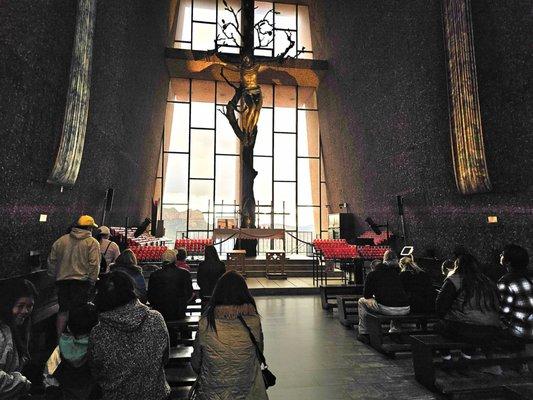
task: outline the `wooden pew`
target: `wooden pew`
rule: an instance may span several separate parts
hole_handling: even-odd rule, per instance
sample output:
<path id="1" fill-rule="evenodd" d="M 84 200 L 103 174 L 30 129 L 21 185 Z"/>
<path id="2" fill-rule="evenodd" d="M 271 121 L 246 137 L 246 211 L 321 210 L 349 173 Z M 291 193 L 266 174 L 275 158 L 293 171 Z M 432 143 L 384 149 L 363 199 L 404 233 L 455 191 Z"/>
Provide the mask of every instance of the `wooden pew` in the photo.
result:
<path id="1" fill-rule="evenodd" d="M 409 340 L 404 341 L 401 339 L 412 334 L 421 334 L 433 331 L 432 326 L 438 319 L 437 315 L 432 313 L 422 314 L 413 313 L 401 316 L 392 316 L 368 312 L 367 317 L 367 329 L 369 336 L 370 346 L 388 357 L 394 358 L 396 352 L 407 352 L 411 351 L 411 344 Z M 402 328 L 400 332 L 388 333 L 389 325 L 392 320 L 402 324 Z M 389 343 L 385 342 L 385 336 L 395 340 L 395 342 Z"/>
<path id="2" fill-rule="evenodd" d="M 341 295 L 337 296 L 336 295 L 337 307 L 339 321 L 342 325 L 350 328 L 354 325 L 358 325 L 358 301 L 363 295 Z"/>
<path id="3" fill-rule="evenodd" d="M 513 375 L 506 374 L 499 376 L 481 372 L 480 368 L 497 365 L 504 367 L 517 367 L 524 362 L 533 361 L 533 356 L 517 357 L 515 352 L 525 347 L 512 340 L 502 340 L 497 343 L 494 348 L 495 353 L 493 358 L 472 359 L 468 360 L 463 358 L 456 360 L 445 361 L 436 353 L 443 350 L 451 352 L 473 348 L 471 344 L 453 341 L 436 334 L 431 335 L 411 335 L 411 342 L 415 377 L 418 382 L 430 389 L 451 396 L 462 396 L 469 399 L 478 398 L 484 398 L 488 395 L 494 396 L 499 395 L 509 399 L 532 399 L 528 395 L 532 393 L 533 379 L 530 373 L 526 375 L 519 374 Z"/>
<path id="4" fill-rule="evenodd" d="M 320 286 L 320 291 L 322 306 L 323 310 L 329 310 L 335 308 L 337 308 L 336 297 L 340 295 L 350 296 L 358 295 L 362 295 L 364 287 L 364 285 L 333 285 L 325 286 Z M 335 299 L 335 302 L 331 301 Z"/>

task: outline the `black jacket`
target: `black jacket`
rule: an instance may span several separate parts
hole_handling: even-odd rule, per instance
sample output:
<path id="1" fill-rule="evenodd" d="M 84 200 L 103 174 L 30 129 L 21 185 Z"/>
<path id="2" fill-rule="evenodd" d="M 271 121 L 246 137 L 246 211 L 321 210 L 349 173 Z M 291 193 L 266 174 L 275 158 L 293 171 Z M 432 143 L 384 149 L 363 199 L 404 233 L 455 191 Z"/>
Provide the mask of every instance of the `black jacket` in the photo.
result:
<path id="1" fill-rule="evenodd" d="M 398 268 L 384 264 L 368 274 L 365 281 L 364 292 L 364 297 L 367 299 L 374 297 L 379 304 L 390 307 L 403 307 L 409 305 L 408 297 L 405 292 L 399 277 Z"/>
<path id="2" fill-rule="evenodd" d="M 436 291 L 433 287 L 432 281 L 428 273 L 424 272 L 414 273 L 407 271 L 403 271 L 399 275 L 401 281 L 404 289 L 409 299 L 410 307 L 411 312 L 418 313 L 435 312 L 435 307 Z"/>
<path id="3" fill-rule="evenodd" d="M 155 272 L 150 275 L 148 287 L 148 299 L 151 307 L 160 312 L 166 320 L 171 320 L 184 318 L 188 301 L 191 299 L 193 291 L 192 285 L 191 274 L 187 271 L 174 265 L 169 265 L 160 270 Z"/>
<path id="4" fill-rule="evenodd" d="M 211 296 L 215 286 L 218 280 L 226 271 L 225 264 L 221 262 L 204 261 L 199 264 L 197 275 L 197 281 L 200 288 L 200 297 Z"/>

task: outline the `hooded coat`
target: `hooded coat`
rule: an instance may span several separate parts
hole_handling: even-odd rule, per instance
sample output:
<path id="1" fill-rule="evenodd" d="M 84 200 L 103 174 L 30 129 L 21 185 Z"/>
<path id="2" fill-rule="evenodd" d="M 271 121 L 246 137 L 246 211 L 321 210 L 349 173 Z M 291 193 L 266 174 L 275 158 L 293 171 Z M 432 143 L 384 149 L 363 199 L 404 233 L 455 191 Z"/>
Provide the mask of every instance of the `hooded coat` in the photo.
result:
<path id="1" fill-rule="evenodd" d="M 56 281 L 67 280 L 75 280 L 96 282 L 99 273 L 101 257 L 100 252 L 100 246 L 97 240 L 93 238 L 91 232 L 87 230 L 79 228 L 73 228 L 69 234 L 64 235 L 54 242 L 48 260 L 48 274 L 55 277 Z"/>
<path id="2" fill-rule="evenodd" d="M 110 311 L 104 312 L 99 315 L 99 323 L 91 332 L 89 342 L 88 355 L 93 374 L 103 393 L 102 400 L 162 400 L 167 398 L 170 393 L 170 389 L 166 381 L 164 366 L 169 357 L 169 339 L 168 332 L 161 314 L 148 308 L 137 300 L 133 300 L 127 304 Z"/>
<path id="3" fill-rule="evenodd" d="M 137 296 L 141 302 L 146 303 L 147 293 L 146 282 L 142 273 L 142 268 L 137 265 L 137 259 L 135 255 L 131 250 L 127 249 L 121 254 L 118 257 L 115 261 L 115 263 L 110 266 L 110 271 L 121 271 L 126 273 L 133 279 L 135 288 L 135 292 Z"/>
<path id="4" fill-rule="evenodd" d="M 0 321 L 0 400 L 12 400 L 17 399 L 22 395 L 27 393 L 30 387 L 30 382 L 20 372 L 23 366 L 23 362 L 19 356 L 15 342 L 11 330 L 8 325 Z"/>
<path id="5" fill-rule="evenodd" d="M 215 312 L 216 332 L 207 326 L 206 317 L 200 320 L 198 333 L 195 340 L 191 363 L 193 368 L 198 374 L 196 392 L 198 400 L 267 400 L 268 398 L 255 348 L 246 329 L 237 317 L 241 315 L 251 330 L 262 352 L 263 349 L 263 337 L 259 315 L 250 303 L 238 306 L 217 306 Z"/>

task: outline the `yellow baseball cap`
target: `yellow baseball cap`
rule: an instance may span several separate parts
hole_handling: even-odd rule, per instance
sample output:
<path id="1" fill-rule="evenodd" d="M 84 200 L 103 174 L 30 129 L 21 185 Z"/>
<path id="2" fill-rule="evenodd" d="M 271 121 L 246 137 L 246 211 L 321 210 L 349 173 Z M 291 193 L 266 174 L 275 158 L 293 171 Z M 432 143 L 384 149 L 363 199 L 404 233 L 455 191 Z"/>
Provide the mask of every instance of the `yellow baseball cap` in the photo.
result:
<path id="1" fill-rule="evenodd" d="M 83 215 L 78 219 L 77 224 L 79 226 L 88 226 L 97 227 L 99 226 L 95 223 L 94 218 L 88 215 Z"/>

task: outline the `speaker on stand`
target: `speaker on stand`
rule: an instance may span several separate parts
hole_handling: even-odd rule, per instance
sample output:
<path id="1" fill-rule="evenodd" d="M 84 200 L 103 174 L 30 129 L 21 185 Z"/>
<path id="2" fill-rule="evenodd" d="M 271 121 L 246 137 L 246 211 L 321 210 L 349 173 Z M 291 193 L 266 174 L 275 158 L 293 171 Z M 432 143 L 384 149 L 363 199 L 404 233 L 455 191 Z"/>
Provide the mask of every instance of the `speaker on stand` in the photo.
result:
<path id="1" fill-rule="evenodd" d="M 406 229 L 404 215 L 404 210 L 403 199 L 401 195 L 397 195 L 396 197 L 397 201 L 398 212 L 400 219 L 402 234 L 403 245 L 405 246 L 407 239 Z"/>
<path id="2" fill-rule="evenodd" d="M 104 206 L 102 212 L 102 216 L 100 225 L 105 225 L 105 223 L 106 213 L 111 211 L 113 203 L 114 192 L 114 188 L 108 188 L 106 192 L 106 194 L 104 202 Z"/>

